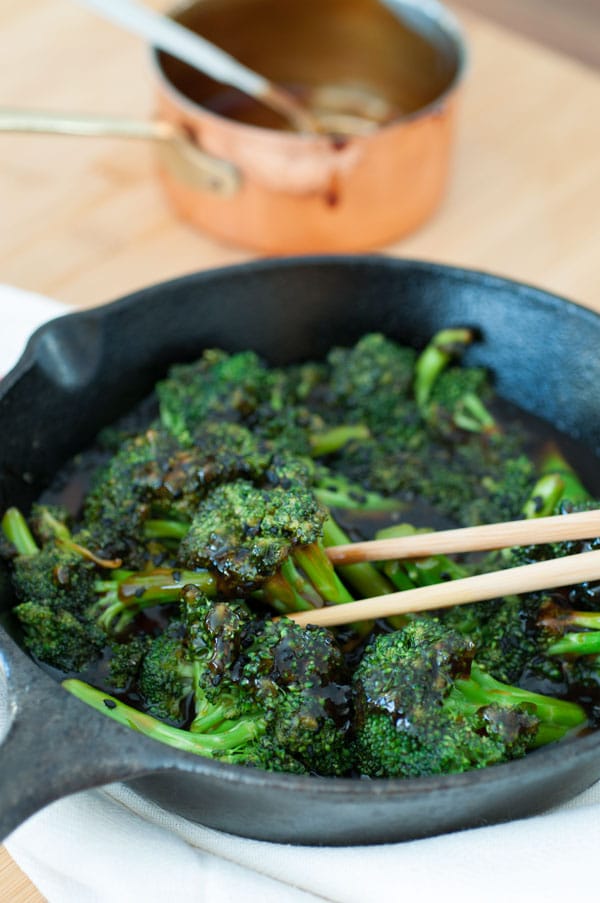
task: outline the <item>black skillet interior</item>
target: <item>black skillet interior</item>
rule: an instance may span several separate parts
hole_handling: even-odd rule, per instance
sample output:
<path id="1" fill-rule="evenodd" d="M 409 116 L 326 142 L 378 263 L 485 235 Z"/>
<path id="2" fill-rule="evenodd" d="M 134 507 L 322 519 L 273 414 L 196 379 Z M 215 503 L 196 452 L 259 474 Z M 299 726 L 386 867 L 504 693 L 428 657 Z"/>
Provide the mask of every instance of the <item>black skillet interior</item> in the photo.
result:
<path id="1" fill-rule="evenodd" d="M 63 318 L 39 330 L 16 369 L 5 379 L 0 396 L 0 494 L 2 510 L 10 504 L 28 506 L 67 458 L 90 443 L 97 431 L 142 398 L 171 362 L 196 358 L 204 347 L 218 346 L 233 351 L 252 348 L 276 365 L 322 356 L 334 344 L 348 344 L 367 331 L 377 330 L 419 347 L 441 326 L 468 325 L 477 328 L 482 340 L 469 352 L 468 363 L 490 367 L 501 395 L 550 421 L 597 452 L 599 447 L 600 317 L 562 299 L 523 285 L 469 271 L 374 256 L 272 260 L 197 274 L 145 290 L 106 307 Z M 600 776 L 600 735 L 592 735 L 542 750 L 520 761 L 469 774 L 413 780 L 358 781 L 277 775 L 211 762 L 173 751 L 123 729 L 72 699 L 29 661 L 0 627 L 0 679 L 7 681 L 14 723 L 0 752 L 0 835 L 55 797 L 120 778 L 164 807 L 199 822 L 234 833 L 277 841 L 330 844 L 382 842 L 420 836 L 532 814 L 575 794 Z M 6 614 L 13 600 L 5 583 L 0 584 L 0 610 Z M 39 720 L 42 704 L 53 717 Z"/>

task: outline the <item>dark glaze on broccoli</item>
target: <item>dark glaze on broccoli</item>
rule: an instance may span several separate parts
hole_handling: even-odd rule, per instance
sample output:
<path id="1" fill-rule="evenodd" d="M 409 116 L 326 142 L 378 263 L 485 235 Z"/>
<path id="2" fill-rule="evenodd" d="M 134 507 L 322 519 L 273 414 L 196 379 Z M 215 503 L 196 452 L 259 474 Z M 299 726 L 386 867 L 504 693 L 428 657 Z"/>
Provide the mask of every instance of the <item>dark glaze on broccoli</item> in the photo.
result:
<path id="1" fill-rule="evenodd" d="M 175 366 L 155 389 L 159 406 L 145 403 L 144 427 L 136 432 L 134 416 L 102 435 L 104 460 L 73 523 L 59 507 L 35 505 L 27 522 L 14 508 L 4 515 L 2 553 L 10 562 L 24 644 L 38 660 L 66 673 L 65 688 L 118 721 L 183 750 L 229 762 L 279 771 L 327 775 L 410 776 L 462 771 L 514 759 L 600 718 L 600 595 L 593 585 L 478 603 L 430 614 L 355 624 L 337 631 L 300 627 L 280 615 L 460 578 L 467 574 L 583 550 L 582 543 L 509 550 L 482 558 L 456 560 L 440 555 L 417 560 L 333 567 L 325 550 L 387 525 L 383 535 L 426 528 L 429 516 L 459 525 L 537 516 L 593 504 L 577 476 L 555 447 L 533 458 L 525 434 L 496 420 L 493 388 L 485 370 L 461 365 L 476 337 L 471 329 L 453 326 L 436 334 L 420 353 L 377 333 L 362 337 L 353 348 L 332 348 L 325 361 L 272 369 L 253 351 L 206 350 L 197 362 Z M 586 709 L 562 697 L 580 698 Z"/>
<path id="2" fill-rule="evenodd" d="M 430 774 L 459 772 L 498 763 L 522 756 L 530 749 L 555 739 L 586 722 L 585 712 L 576 704 L 546 697 L 498 682 L 474 663 L 475 647 L 468 639 L 446 627 L 434 617 L 414 620 L 403 629 L 377 638 L 368 648 L 354 676 L 355 724 L 355 752 L 360 770 L 373 777 L 392 776 L 413 777 Z"/>
<path id="3" fill-rule="evenodd" d="M 167 721 L 175 727 L 174 739 L 186 720 L 197 747 L 196 751 L 241 764 L 247 763 L 275 769 L 338 775 L 347 772 L 351 764 L 347 737 L 350 725 L 349 684 L 345 661 L 330 632 L 317 628 L 305 630 L 289 621 L 264 621 L 256 618 L 242 602 L 211 601 L 201 594 L 187 590 L 182 601 L 180 618 L 152 642 L 143 660 L 139 685 L 148 713 Z M 221 735 L 223 744 L 205 753 L 202 748 L 207 736 L 213 741 Z M 226 738 L 235 736 L 235 745 L 227 746 Z"/>

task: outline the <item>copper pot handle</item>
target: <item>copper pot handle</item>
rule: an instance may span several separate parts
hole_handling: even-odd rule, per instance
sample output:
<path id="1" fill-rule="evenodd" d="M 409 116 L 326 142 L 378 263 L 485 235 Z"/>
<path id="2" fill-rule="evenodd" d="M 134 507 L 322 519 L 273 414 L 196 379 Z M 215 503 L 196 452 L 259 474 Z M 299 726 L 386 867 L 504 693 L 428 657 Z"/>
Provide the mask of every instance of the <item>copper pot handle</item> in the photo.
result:
<path id="1" fill-rule="evenodd" d="M 160 120 L 137 120 L 124 117 L 70 114 L 13 109 L 0 107 L 0 132 L 50 134 L 90 137 L 113 137 L 155 141 L 161 162 L 182 182 L 191 188 L 207 190 L 222 196 L 230 196 L 236 193 L 241 183 L 240 173 L 232 163 L 212 156 L 193 143 L 187 135 L 168 122 Z"/>

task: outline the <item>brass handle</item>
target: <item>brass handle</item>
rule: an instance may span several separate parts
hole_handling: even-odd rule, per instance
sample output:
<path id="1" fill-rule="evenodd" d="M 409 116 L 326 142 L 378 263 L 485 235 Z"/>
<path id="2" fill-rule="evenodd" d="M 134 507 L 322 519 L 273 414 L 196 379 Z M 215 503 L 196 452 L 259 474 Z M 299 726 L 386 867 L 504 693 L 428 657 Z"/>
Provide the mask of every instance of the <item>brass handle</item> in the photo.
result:
<path id="1" fill-rule="evenodd" d="M 0 108 L 0 132 L 50 134 L 86 137 L 111 137 L 148 140 L 159 142 L 159 155 L 162 162 L 179 181 L 183 181 L 188 187 L 212 191 L 222 196 L 231 196 L 238 190 L 241 180 L 240 174 L 236 167 L 228 161 L 211 156 L 194 144 L 188 137 L 169 122 L 158 120 L 137 120 L 125 117 L 70 114 Z"/>

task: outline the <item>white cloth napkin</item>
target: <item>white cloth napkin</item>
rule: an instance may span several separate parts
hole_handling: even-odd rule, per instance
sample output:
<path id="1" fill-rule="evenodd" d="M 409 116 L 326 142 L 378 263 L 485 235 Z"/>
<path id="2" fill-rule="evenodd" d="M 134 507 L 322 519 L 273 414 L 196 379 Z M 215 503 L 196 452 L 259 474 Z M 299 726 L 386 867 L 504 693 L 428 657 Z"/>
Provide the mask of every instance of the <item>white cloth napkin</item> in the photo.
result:
<path id="1" fill-rule="evenodd" d="M 597 860 L 600 843 L 600 782 L 569 803 L 549 813 L 534 818 L 412 842 L 365 847 L 313 848 L 273 844 L 234 837 L 189 822 L 155 807 L 121 784 L 81 793 L 53 804 L 15 831 L 6 844 L 12 856 L 51 903 L 163 903 L 167 901 L 199 901 L 203 903 L 303 903 L 326 900 L 342 903 L 395 903 L 401 899 L 441 900 L 445 903 L 505 903 L 522 900 L 560 903 L 586 892 L 598 899 Z M 43 320 L 62 312 L 57 303 L 0 285 L 0 369 L 13 362 L 28 333 Z M 6 693 L 0 674 L 0 739 Z"/>

